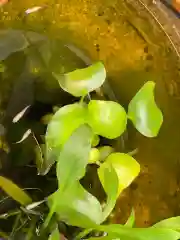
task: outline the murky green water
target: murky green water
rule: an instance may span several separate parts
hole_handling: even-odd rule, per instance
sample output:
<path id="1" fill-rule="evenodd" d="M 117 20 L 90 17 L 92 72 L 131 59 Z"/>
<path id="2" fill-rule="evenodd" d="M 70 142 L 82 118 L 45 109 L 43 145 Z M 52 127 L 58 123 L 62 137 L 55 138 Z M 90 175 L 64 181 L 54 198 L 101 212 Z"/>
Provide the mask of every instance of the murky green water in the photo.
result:
<path id="1" fill-rule="evenodd" d="M 180 84 L 180 64 L 177 54 L 167 36 L 153 18 L 139 2 L 115 0 L 111 1 L 93 0 L 60 0 L 52 0 L 47 2 L 43 0 L 32 1 L 28 0 L 24 1 L 17 0 L 10 3 L 0 10 L 0 25 L 2 29 L 20 29 L 24 32 L 10 32 L 10 36 L 15 36 L 15 40 L 9 43 L 9 48 L 0 52 L 0 59 L 2 52 L 7 54 L 8 50 L 13 48 L 14 53 L 9 55 L 2 63 L 3 70 L 0 74 L 0 105 L 2 121 L 9 129 L 7 136 L 12 142 L 17 140 L 28 127 L 32 126 L 38 136 L 44 133 L 44 128 L 39 122 L 40 117 L 46 112 L 51 110 L 51 106 L 75 100 L 66 95 L 59 94 L 59 86 L 52 76 L 51 71 L 65 72 L 88 64 L 92 61 L 103 60 L 108 72 L 108 80 L 114 95 L 108 94 L 111 98 L 115 97 L 122 104 L 127 105 L 136 92 L 145 81 L 152 80 L 157 83 L 156 92 L 156 99 L 164 115 L 164 123 L 159 137 L 155 139 L 147 139 L 141 136 L 130 126 L 125 138 L 126 150 L 139 149 L 136 158 L 141 164 L 141 174 L 132 186 L 124 192 L 117 205 L 112 221 L 123 222 L 127 217 L 133 206 L 135 209 L 137 226 L 149 225 L 163 218 L 180 214 L 180 191 L 179 187 L 180 181 L 180 152 L 179 148 L 180 142 L 180 104 Z M 13 116 L 22 109 L 23 105 L 34 104 L 34 108 L 17 130 L 10 123 Z M 33 160 L 30 149 L 26 147 L 20 148 L 12 146 L 13 150 L 16 154 L 16 161 L 12 155 L 9 160 L 14 163 L 20 159 L 26 158 L 27 164 Z M 24 11 L 33 6 L 44 6 L 40 11 L 25 16 Z M 32 146 L 32 138 L 25 145 Z M 0 32 L 0 48 L 2 35 Z M 35 35 L 35 31 L 41 35 Z M 7 38 L 3 41 L 7 43 Z M 30 43 L 29 47 L 25 46 Z"/>

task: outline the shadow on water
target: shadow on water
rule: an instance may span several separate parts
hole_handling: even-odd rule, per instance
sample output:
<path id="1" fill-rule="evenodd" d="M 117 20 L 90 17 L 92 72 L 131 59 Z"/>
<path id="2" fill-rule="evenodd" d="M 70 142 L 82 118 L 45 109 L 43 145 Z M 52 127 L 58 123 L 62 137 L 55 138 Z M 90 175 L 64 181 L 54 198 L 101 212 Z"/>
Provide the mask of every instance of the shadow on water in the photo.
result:
<path id="1" fill-rule="evenodd" d="M 47 178 L 36 176 L 33 151 L 34 141 L 31 137 L 19 145 L 12 144 L 19 140 L 26 129 L 32 128 L 39 141 L 43 141 L 41 137 L 45 132 L 45 127 L 40 120 L 45 113 L 51 112 L 54 105 L 61 106 L 75 101 L 72 97 L 60 90 L 58 84 L 52 75 L 52 71 L 65 72 L 84 66 L 92 61 L 102 60 L 107 68 L 109 84 L 104 86 L 103 91 L 110 99 L 116 99 L 126 107 L 131 99 L 143 83 L 148 80 L 156 81 L 156 99 L 164 115 L 164 125 L 157 139 L 147 139 L 141 136 L 130 126 L 124 140 L 127 151 L 139 148 L 135 158 L 141 163 L 141 174 L 133 184 L 123 193 L 118 202 L 115 211 L 110 218 L 111 222 L 124 222 L 133 207 L 135 208 L 137 226 L 144 226 L 149 225 L 163 218 L 180 214 L 179 166 L 180 162 L 179 156 L 180 128 L 179 122 L 180 116 L 179 104 L 180 88 L 179 82 L 180 78 L 180 64 L 177 54 L 179 50 L 171 43 L 162 29 L 139 1 L 131 1 L 73 0 L 69 2 L 68 0 L 58 1 L 51 0 L 48 4 L 42 0 L 34 1 L 27 0 L 26 2 L 18 1 L 11 2 L 1 9 L 0 18 L 0 25 L 2 29 L 0 33 L 0 58 L 1 62 L 0 69 L 0 110 L 1 122 L 6 131 L 2 135 L 2 141 L 8 141 L 11 152 L 7 154 L 2 148 L 1 173 L 14 180 L 23 187 L 35 187 L 41 189 L 40 197 L 44 197 L 49 193 L 45 185 L 45 178 L 51 193 L 56 187 L 56 182 L 52 181 L 54 174 L 53 170 Z M 12 124 L 12 119 L 23 107 L 31 104 L 29 112 L 20 123 Z M 43 9 L 38 12 L 28 15 L 24 22 L 24 10 L 35 5 L 44 5 Z M 98 183 L 88 179 L 94 186 L 99 188 Z M 31 178 L 26 180 L 26 176 L 31 175 Z M 33 196 L 38 197 L 35 191 Z M 175 44 L 177 39 L 173 36 Z M 153 5 L 151 9 L 157 9 Z"/>

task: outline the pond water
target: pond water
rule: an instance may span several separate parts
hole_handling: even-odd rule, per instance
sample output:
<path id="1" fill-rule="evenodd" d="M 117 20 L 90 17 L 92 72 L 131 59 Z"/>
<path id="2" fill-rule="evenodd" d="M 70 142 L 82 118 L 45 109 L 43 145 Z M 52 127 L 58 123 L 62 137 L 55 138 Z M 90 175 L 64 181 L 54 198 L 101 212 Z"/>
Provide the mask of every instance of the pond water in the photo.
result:
<path id="1" fill-rule="evenodd" d="M 46 127 L 39 121 L 46 112 L 51 112 L 54 105 L 62 105 L 68 102 L 74 102 L 74 99 L 60 91 L 58 84 L 52 76 L 52 71 L 65 72 L 84 66 L 96 60 L 103 60 L 108 73 L 108 85 L 104 85 L 103 92 L 111 99 L 116 99 L 126 107 L 131 99 L 144 82 L 151 80 L 156 82 L 156 100 L 164 115 L 164 123 L 159 136 L 154 139 L 147 139 L 138 133 L 130 126 L 123 139 L 125 151 L 131 151 L 137 148 L 139 152 L 134 156 L 141 165 L 141 174 L 133 184 L 123 193 L 118 202 L 115 211 L 111 217 L 111 222 L 125 222 L 133 206 L 135 210 L 137 226 L 146 226 L 166 217 L 180 215 L 180 152 L 179 148 L 180 142 L 180 126 L 179 122 L 180 116 L 180 68 L 178 38 L 174 35 L 169 35 L 163 25 L 157 23 L 154 10 L 159 9 L 150 1 L 145 1 L 145 6 L 141 1 L 99 0 L 53 0 L 49 1 L 39 0 L 34 1 L 30 0 L 22 1 L 11 1 L 0 10 L 0 58 L 1 62 L 0 69 L 0 109 L 2 128 L 4 125 L 7 131 L 2 133 L 10 143 L 11 152 L 3 158 L 1 172 L 22 185 L 22 179 L 25 179 L 26 174 L 32 171 L 33 178 L 23 182 L 23 187 L 37 187 L 35 183 L 39 182 L 38 186 L 45 192 L 40 194 L 45 196 L 49 193 L 43 183 L 44 178 L 35 175 L 36 170 L 28 166 L 33 160 L 32 148 L 35 144 L 31 138 L 18 146 L 11 143 L 18 141 L 26 129 L 31 127 L 40 141 Z M 18 124 L 12 125 L 12 118 L 23 108 L 28 105 L 33 105 L 24 119 Z M 24 11 L 35 6 L 43 6 L 37 11 L 27 15 Z M 19 166 L 26 165 L 22 174 Z"/>

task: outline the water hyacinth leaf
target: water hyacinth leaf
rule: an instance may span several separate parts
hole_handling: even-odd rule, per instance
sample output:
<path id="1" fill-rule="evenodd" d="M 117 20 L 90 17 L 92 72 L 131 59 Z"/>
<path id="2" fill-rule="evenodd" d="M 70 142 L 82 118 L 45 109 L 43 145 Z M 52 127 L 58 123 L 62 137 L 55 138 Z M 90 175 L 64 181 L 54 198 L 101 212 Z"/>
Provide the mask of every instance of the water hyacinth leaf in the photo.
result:
<path id="1" fill-rule="evenodd" d="M 106 232 L 113 235 L 122 240 L 156 240 L 154 239 L 161 240 L 178 240 L 180 237 L 180 233 L 176 231 L 170 229 L 152 228 L 153 227 L 145 228 L 131 228 L 118 224 L 112 224 L 110 225 L 105 225 L 99 226 L 96 228 L 97 230 Z"/>
<path id="2" fill-rule="evenodd" d="M 126 227 L 133 227 L 135 222 L 135 215 L 134 208 L 131 212 L 131 213 L 126 223 L 125 224 Z"/>
<path id="3" fill-rule="evenodd" d="M 99 160 L 101 163 L 104 162 L 107 157 L 113 152 L 114 152 L 114 148 L 113 148 L 110 146 L 103 146 L 98 148 L 100 153 L 100 159 Z"/>
<path id="4" fill-rule="evenodd" d="M 100 153 L 98 149 L 96 148 L 92 148 L 90 152 L 88 163 L 91 164 L 98 162 L 100 158 Z"/>
<path id="5" fill-rule="evenodd" d="M 101 164 L 99 169 L 98 170 L 98 175 L 101 183 L 106 193 L 107 197 L 107 202 L 103 211 L 103 215 L 102 222 L 107 218 L 113 209 L 116 203 L 116 201 L 118 197 L 118 177 L 116 172 L 111 163 L 109 163 L 103 162 L 105 163 Z"/>
<path id="6" fill-rule="evenodd" d="M 59 190 L 50 196 L 48 200 L 49 200 L 49 204 L 50 208 L 55 206 L 55 212 L 57 213 L 59 220 L 63 221 L 67 224 L 84 228 L 90 228 L 95 226 L 95 225 L 100 223 L 102 218 L 102 212 L 101 205 L 97 199 L 83 188 L 79 182 L 74 182 L 74 183 L 70 191 L 67 191 L 62 194 L 60 190 Z"/>
<path id="7" fill-rule="evenodd" d="M 54 76 L 58 81 L 62 89 L 67 92 L 77 97 L 81 96 L 85 96 L 88 93 L 98 88 L 104 83 L 106 76 L 106 71 L 104 66 L 102 62 L 98 62 L 86 68 L 82 69 L 78 69 L 72 72 L 64 74 L 65 75 L 54 73 L 53 74 Z"/>
<path id="8" fill-rule="evenodd" d="M 10 180 L 2 176 L 0 176 L 0 186 L 3 190 L 4 191 L 11 197 L 16 201 L 20 203 L 22 205 L 27 205 L 33 202 L 32 201 L 32 200 L 27 193 L 26 194 L 23 190 Z"/>
<path id="9" fill-rule="evenodd" d="M 64 145 L 57 160 L 58 162 L 56 171 L 59 184 L 61 191 L 63 191 L 66 189 L 71 187 L 73 183 L 83 177 L 85 173 L 85 169 L 88 163 L 89 156 L 91 148 L 91 142 L 93 134 L 91 129 L 87 124 L 83 124 L 85 125 L 82 125 L 74 131 L 70 137 Z"/>
<path id="10" fill-rule="evenodd" d="M 76 104 L 67 105 L 59 109 L 53 116 L 49 124 L 48 125 L 46 134 L 45 138 L 46 144 L 46 157 L 45 161 L 47 161 L 47 166 L 49 166 L 48 161 L 52 162 L 52 159 L 57 160 L 57 156 L 58 156 L 61 149 L 64 144 L 71 135 L 75 129 L 76 129 L 81 125 L 85 123 L 86 119 L 86 111 L 87 111 L 86 107 L 85 107 L 80 104 L 76 103 Z"/>
<path id="11" fill-rule="evenodd" d="M 118 187 L 118 195 L 126 188 L 127 188 L 138 175 L 140 171 L 140 166 L 138 162 L 131 156 L 127 154 L 121 153 L 111 153 L 105 161 L 105 163 L 109 164 L 113 164 L 112 165 L 116 172 L 118 177 L 119 186 Z"/>
<path id="12" fill-rule="evenodd" d="M 53 230 L 53 231 L 49 237 L 48 240 L 60 240 L 60 234 L 58 228 L 57 226 L 57 228 Z"/>
<path id="13" fill-rule="evenodd" d="M 97 134 L 107 138 L 112 139 L 116 138 L 122 134 L 125 131 L 127 122 L 127 116 L 125 111 L 123 107 L 119 104 L 115 102 L 111 101 L 95 100 L 91 100 L 88 105 L 88 121 L 89 125 L 93 128 L 93 131 Z"/>
<path id="14" fill-rule="evenodd" d="M 166 219 L 163 220 L 159 222 L 152 226 L 152 227 L 159 228 L 166 228 L 175 230 L 180 232 L 180 216 L 176 216 L 178 217 L 173 217 Z"/>
<path id="15" fill-rule="evenodd" d="M 144 85 L 137 93 L 133 99 L 131 101 L 128 108 L 128 116 L 129 118 L 133 123 L 136 129 L 142 134 L 147 137 L 156 137 L 158 134 L 163 121 L 163 116 L 161 111 L 155 103 L 154 94 L 155 83 L 151 81 L 147 81 Z"/>

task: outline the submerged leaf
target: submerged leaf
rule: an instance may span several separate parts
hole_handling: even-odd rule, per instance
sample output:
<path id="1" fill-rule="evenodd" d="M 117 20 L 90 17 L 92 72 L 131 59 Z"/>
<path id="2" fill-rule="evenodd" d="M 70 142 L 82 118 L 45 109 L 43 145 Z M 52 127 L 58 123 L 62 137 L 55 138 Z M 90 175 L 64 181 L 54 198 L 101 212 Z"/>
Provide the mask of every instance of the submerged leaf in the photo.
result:
<path id="1" fill-rule="evenodd" d="M 29 45 L 25 37 L 24 36 L 23 32 L 19 30 L 15 30 L 9 29 L 7 30 L 1 30 L 0 33 L 0 60 L 4 60 L 5 59 L 11 54 L 15 52 L 23 50 Z"/>
<path id="2" fill-rule="evenodd" d="M 0 176 L 0 187 L 11 197 L 22 205 L 27 205 L 31 203 L 32 203 L 32 199 L 29 197 L 27 193 L 26 193 L 14 183 L 10 180 L 2 176 Z"/>
<path id="3" fill-rule="evenodd" d="M 54 73 L 53 73 L 55 77 L 58 81 L 62 89 L 73 95 L 77 97 L 81 96 L 85 96 L 88 93 L 98 88 L 102 85 L 105 80 L 106 76 L 106 71 L 103 64 L 100 62 L 98 62 L 86 68 L 82 69 L 78 69 L 72 72 L 64 74 L 65 75 Z"/>
<path id="4" fill-rule="evenodd" d="M 126 188 L 127 188 L 138 175 L 140 171 L 140 166 L 138 162 L 131 156 L 127 154 L 121 153 L 113 153 L 109 155 L 105 162 L 107 164 L 112 164 L 112 165 L 116 172 L 118 177 L 119 183 L 118 191 L 118 195 Z"/>
<path id="5" fill-rule="evenodd" d="M 111 139 L 117 138 L 119 136 L 125 131 L 127 122 L 127 118 L 126 113 L 124 109 L 121 105 L 117 103 L 112 101 L 93 100 L 92 99 L 88 105 L 88 110 L 89 114 L 88 121 L 89 124 L 93 129 L 95 133 L 104 137 Z"/>
<path id="6" fill-rule="evenodd" d="M 46 135 L 46 157 L 45 162 L 46 160 L 46 165 L 49 166 L 48 162 L 56 161 L 62 148 L 64 144 L 68 139 L 71 135 L 78 127 L 86 122 L 86 114 L 87 108 L 82 105 L 77 103 L 75 104 L 67 105 L 59 109 L 53 116 L 49 124 L 48 125 Z"/>
<path id="7" fill-rule="evenodd" d="M 157 136 L 163 121 L 163 117 L 162 113 L 155 103 L 154 94 L 155 83 L 151 81 L 148 81 L 138 92 L 135 96 L 131 101 L 128 108 L 128 116 L 130 120 L 131 120 L 138 131 L 145 136 L 149 137 L 153 137 Z"/>
<path id="8" fill-rule="evenodd" d="M 64 145 L 57 160 L 58 161 L 57 166 L 57 176 L 59 184 L 61 191 L 67 190 L 67 188 L 69 188 L 73 185 L 74 181 L 76 181 L 83 177 L 85 173 L 85 168 L 87 165 L 91 147 L 91 142 L 93 134 L 91 128 L 87 125 L 84 124 L 74 131 L 73 133 Z"/>
<path id="9" fill-rule="evenodd" d="M 100 223 L 102 218 L 102 213 L 101 206 L 98 200 L 92 195 L 83 188 L 79 182 L 75 182 L 70 190 L 71 191 L 67 191 L 63 194 L 59 191 L 56 192 L 49 197 L 49 205 L 52 206 L 56 206 L 55 208 L 55 212 L 57 213 L 59 220 L 63 221 L 68 224 L 74 226 L 76 226 L 84 228 L 90 228 L 95 226 L 95 225 Z"/>

